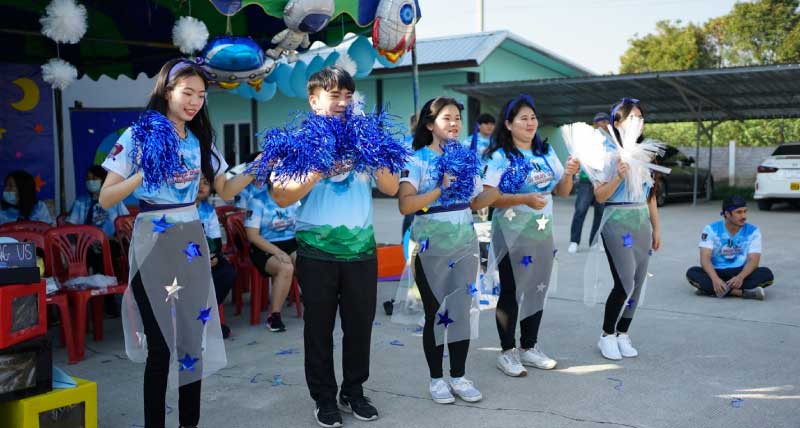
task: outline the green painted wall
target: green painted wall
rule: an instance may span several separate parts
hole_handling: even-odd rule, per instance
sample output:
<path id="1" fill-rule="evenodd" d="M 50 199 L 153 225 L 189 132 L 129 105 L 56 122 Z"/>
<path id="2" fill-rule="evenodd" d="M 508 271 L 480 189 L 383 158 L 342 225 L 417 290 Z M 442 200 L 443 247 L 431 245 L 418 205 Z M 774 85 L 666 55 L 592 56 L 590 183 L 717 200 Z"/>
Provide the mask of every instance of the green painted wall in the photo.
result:
<path id="1" fill-rule="evenodd" d="M 484 62 L 481 66 L 481 82 L 497 82 L 540 79 L 547 78 L 563 77 L 565 75 L 537 64 L 501 46 L 492 53 Z"/>

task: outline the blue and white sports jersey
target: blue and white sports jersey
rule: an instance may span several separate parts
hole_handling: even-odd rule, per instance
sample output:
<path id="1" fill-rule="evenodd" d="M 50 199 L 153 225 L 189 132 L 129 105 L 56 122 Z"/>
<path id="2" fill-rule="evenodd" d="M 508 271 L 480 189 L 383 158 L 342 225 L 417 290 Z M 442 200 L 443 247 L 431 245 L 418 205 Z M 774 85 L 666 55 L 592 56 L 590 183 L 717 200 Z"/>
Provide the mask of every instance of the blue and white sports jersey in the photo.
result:
<path id="1" fill-rule="evenodd" d="M 484 137 L 482 134 L 478 133 L 477 144 L 477 152 L 478 156 L 482 158 L 483 155 L 487 149 L 490 143 L 490 137 Z M 470 147 L 472 142 L 472 135 L 470 135 L 461 143 L 466 147 Z"/>
<path id="2" fill-rule="evenodd" d="M 90 196 L 84 195 L 75 200 L 71 210 L 66 220 L 69 223 L 77 225 L 84 224 L 89 224 L 101 228 L 107 236 L 113 237 L 115 232 L 114 221 L 118 216 L 130 214 L 127 208 L 121 201 L 107 210 L 103 209 L 96 200 L 93 201 Z M 89 210 L 92 209 L 91 218 L 89 220 Z"/>
<path id="3" fill-rule="evenodd" d="M 530 150 L 521 150 L 524 157 L 533 167 L 525 183 L 518 193 L 541 193 L 548 194 L 552 192 L 564 174 L 564 168 L 551 146 L 548 146 L 548 152 L 543 156 L 536 155 Z M 484 180 L 484 184 L 493 187 L 497 187 L 503 174 L 510 167 L 510 161 L 502 148 L 494 152 L 488 161 Z"/>
<path id="4" fill-rule="evenodd" d="M 276 242 L 289 240 L 295 238 L 295 226 L 297 215 L 297 211 L 301 203 L 296 203 L 284 208 L 280 208 L 274 201 L 270 195 L 265 185 L 262 189 L 254 188 L 248 203 L 245 223 L 245 227 L 259 229 L 259 234 L 266 240 L 270 242 Z"/>
<path id="5" fill-rule="evenodd" d="M 194 202 L 197 195 L 201 170 L 201 161 L 200 142 L 194 134 L 187 128 L 187 136 L 180 143 L 180 155 L 185 171 L 172 177 L 169 184 L 165 184 L 153 191 L 148 191 L 142 185 L 132 193 L 135 198 L 154 204 L 186 204 Z M 133 145 L 130 127 L 122 134 L 102 165 L 107 170 L 115 173 L 125 178 L 131 177 L 137 170 L 129 157 L 129 151 Z M 216 172 L 215 177 L 224 174 L 229 166 L 213 145 L 212 150 L 216 156 L 211 156 L 211 165 Z"/>
<path id="6" fill-rule="evenodd" d="M 199 217 L 203 227 L 204 231 L 206 237 L 212 239 L 222 238 L 221 227 L 214 206 L 206 200 L 199 203 L 197 207 Z"/>
<path id="7" fill-rule="evenodd" d="M 44 202 L 38 201 L 34 207 L 29 218 L 22 220 L 39 221 L 53 225 L 54 222 L 49 210 Z M 21 219 L 19 210 L 15 207 L 10 207 L 0 211 L 0 224 L 15 222 Z"/>
<path id="8" fill-rule="evenodd" d="M 711 262 L 715 269 L 722 269 L 743 267 L 746 264 L 747 256 L 752 253 L 762 253 L 762 242 L 760 230 L 755 226 L 751 224 L 746 224 L 733 236 L 731 236 L 725 226 L 725 220 L 720 220 L 705 227 L 701 235 L 701 239 L 699 243 L 699 248 L 707 248 L 712 250 L 711 258 Z"/>

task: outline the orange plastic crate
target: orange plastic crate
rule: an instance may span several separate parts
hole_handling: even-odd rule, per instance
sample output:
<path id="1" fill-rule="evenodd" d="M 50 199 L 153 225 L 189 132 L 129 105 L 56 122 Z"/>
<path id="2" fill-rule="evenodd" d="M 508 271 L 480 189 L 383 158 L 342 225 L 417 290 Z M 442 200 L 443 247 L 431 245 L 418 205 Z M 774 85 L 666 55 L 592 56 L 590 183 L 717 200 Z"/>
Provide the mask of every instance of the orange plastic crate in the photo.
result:
<path id="1" fill-rule="evenodd" d="M 394 280 L 398 279 L 402 273 L 405 266 L 405 260 L 403 254 L 403 249 L 402 245 L 386 245 L 377 247 L 378 269 L 378 280 Z"/>

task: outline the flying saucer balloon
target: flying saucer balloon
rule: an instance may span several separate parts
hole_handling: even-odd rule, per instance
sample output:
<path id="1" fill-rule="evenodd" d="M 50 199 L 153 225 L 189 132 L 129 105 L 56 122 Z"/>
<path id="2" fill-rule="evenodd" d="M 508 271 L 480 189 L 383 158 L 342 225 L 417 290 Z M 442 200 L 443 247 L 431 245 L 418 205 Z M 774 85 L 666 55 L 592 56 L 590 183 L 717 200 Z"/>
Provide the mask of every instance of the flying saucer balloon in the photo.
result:
<path id="1" fill-rule="evenodd" d="M 225 89 L 233 89 L 244 83 L 248 83 L 258 91 L 264 78 L 274 68 L 274 61 L 266 57 L 261 47 L 248 37 L 232 36 L 223 36 L 215 38 L 207 44 L 198 58 L 198 62 L 203 66 L 207 73 L 209 80 Z"/>

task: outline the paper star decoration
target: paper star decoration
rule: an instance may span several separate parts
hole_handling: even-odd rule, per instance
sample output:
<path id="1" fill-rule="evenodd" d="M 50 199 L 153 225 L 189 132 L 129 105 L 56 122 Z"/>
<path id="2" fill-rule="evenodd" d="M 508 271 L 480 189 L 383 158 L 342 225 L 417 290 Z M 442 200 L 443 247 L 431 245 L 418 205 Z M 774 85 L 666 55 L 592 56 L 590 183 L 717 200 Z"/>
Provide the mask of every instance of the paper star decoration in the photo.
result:
<path id="1" fill-rule="evenodd" d="M 629 248 L 633 247 L 633 239 L 630 233 L 631 232 L 629 232 L 622 236 L 623 242 L 624 247 Z"/>
<path id="2" fill-rule="evenodd" d="M 443 314 L 439 313 L 436 314 L 439 318 L 437 322 L 437 325 L 444 325 L 445 330 L 450 324 L 454 322 L 449 316 L 449 310 L 448 311 L 447 308 Z"/>
<path id="3" fill-rule="evenodd" d="M 474 295 L 478 292 L 477 288 L 475 284 L 468 284 L 467 286 L 467 290 L 469 295 Z"/>
<path id="4" fill-rule="evenodd" d="M 532 265 L 532 256 L 526 255 L 527 256 L 523 256 L 520 262 L 523 265 L 527 268 L 531 263 Z"/>
<path id="5" fill-rule="evenodd" d="M 179 372 L 186 370 L 194 372 L 194 364 L 200 359 L 196 358 L 192 358 L 189 353 L 186 353 L 184 357 L 178 360 L 180 364 Z"/>
<path id="6" fill-rule="evenodd" d="M 632 298 L 628 300 L 626 305 L 629 309 L 630 308 L 634 305 L 635 301 L 636 300 Z"/>
<path id="7" fill-rule="evenodd" d="M 547 284 L 541 283 L 538 285 L 537 286 L 537 292 L 544 292 L 547 288 Z"/>
<path id="8" fill-rule="evenodd" d="M 510 208 L 505 212 L 504 216 L 508 221 L 512 221 L 516 214 L 513 209 L 514 208 Z"/>
<path id="9" fill-rule="evenodd" d="M 448 263 L 448 267 L 451 269 L 453 269 L 456 262 L 455 261 L 451 261 Z"/>
<path id="10" fill-rule="evenodd" d="M 549 221 L 549 217 L 548 219 L 544 214 L 542 214 L 542 218 L 536 219 L 536 221 L 538 225 L 538 231 L 542 231 L 546 229 L 546 226 Z"/>
<path id="11" fill-rule="evenodd" d="M 177 279 L 174 279 L 172 284 L 168 286 L 165 286 L 165 287 L 167 291 L 167 296 L 165 300 L 167 302 L 169 302 L 171 298 L 172 299 L 178 299 L 178 295 L 177 292 L 184 287 L 177 285 Z"/>
<path id="12" fill-rule="evenodd" d="M 201 308 L 199 311 L 199 315 L 196 319 L 201 321 L 204 326 L 211 318 L 211 311 L 212 309 L 213 308 L 209 307 L 204 309 Z"/>
<path id="13" fill-rule="evenodd" d="M 429 246 L 429 239 L 425 239 L 420 242 L 420 253 L 422 253 L 428 250 Z"/>
<path id="14" fill-rule="evenodd" d="M 500 287 L 496 285 L 492 288 L 491 294 L 496 296 L 499 295 L 500 291 Z"/>
<path id="15" fill-rule="evenodd" d="M 193 258 L 202 256 L 199 245 L 197 243 L 193 242 L 189 242 L 186 249 L 184 249 L 184 253 L 186 254 L 188 262 L 192 262 Z"/>
<path id="16" fill-rule="evenodd" d="M 166 221 L 166 216 L 162 214 L 162 218 L 157 220 L 155 219 L 150 220 L 154 223 L 153 232 L 156 233 L 164 233 L 170 228 L 175 225 Z"/>

